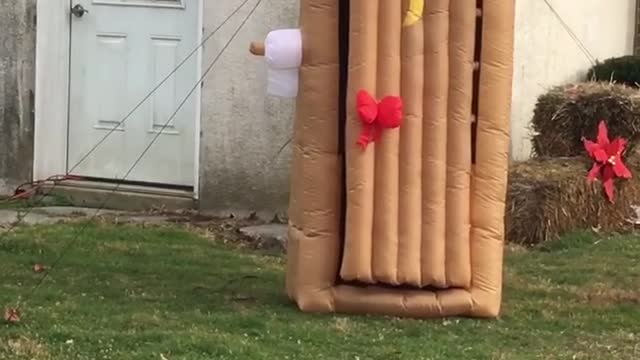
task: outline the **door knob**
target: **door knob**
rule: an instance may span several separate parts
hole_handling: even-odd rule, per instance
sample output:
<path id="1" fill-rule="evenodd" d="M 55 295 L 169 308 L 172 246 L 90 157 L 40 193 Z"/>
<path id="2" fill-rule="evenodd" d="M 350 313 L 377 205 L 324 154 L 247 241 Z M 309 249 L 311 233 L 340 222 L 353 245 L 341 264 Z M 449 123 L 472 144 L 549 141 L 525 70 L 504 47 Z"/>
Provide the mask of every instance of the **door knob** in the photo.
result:
<path id="1" fill-rule="evenodd" d="M 83 14 L 90 12 L 84 8 L 81 4 L 77 4 L 71 8 L 71 13 L 77 17 L 81 17 L 85 15 Z"/>

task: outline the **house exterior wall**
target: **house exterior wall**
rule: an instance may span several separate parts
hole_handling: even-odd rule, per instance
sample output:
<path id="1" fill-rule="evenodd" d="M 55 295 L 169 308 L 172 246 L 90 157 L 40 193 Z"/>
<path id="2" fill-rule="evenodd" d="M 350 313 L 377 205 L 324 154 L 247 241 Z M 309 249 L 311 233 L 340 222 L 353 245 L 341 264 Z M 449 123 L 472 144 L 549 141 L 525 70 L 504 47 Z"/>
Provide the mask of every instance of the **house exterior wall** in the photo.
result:
<path id="1" fill-rule="evenodd" d="M 266 96 L 266 67 L 263 58 L 250 56 L 248 48 L 251 41 L 263 41 L 269 31 L 297 26 L 299 0 L 264 0 L 205 80 L 202 93 L 201 145 L 200 164 L 200 209 L 238 213 L 255 212 L 267 215 L 286 210 L 288 199 L 288 174 L 290 154 L 289 146 L 276 158 L 278 151 L 291 137 L 295 100 Z M 203 56 L 203 69 L 210 64 L 233 33 L 255 2 L 251 0 L 241 12 L 207 43 Z M 208 34 L 238 6 L 239 1 L 205 1 L 204 20 L 204 33 Z"/>
<path id="2" fill-rule="evenodd" d="M 295 100 L 266 97 L 266 71 L 264 59 L 250 56 L 247 49 L 250 41 L 263 39 L 270 30 L 297 26 L 299 0 L 272 0 L 264 1 L 206 78 L 203 86 L 200 161 L 200 209 L 240 213 L 255 211 L 268 214 L 286 211 L 288 195 L 290 146 L 276 158 L 277 152 L 290 138 Z M 33 151 L 33 103 L 35 48 L 35 0 L 0 0 L 0 74 L 0 195 L 12 191 L 15 185 L 31 178 Z M 590 66 L 589 61 L 542 0 L 517 0 L 515 66 L 512 114 L 512 156 L 518 160 L 525 159 L 530 155 L 529 124 L 537 97 L 552 86 L 580 78 Z M 595 57 L 601 59 L 632 53 L 634 49 L 636 13 L 639 9 L 636 0 L 549 0 L 559 14 Z M 251 2 L 206 44 L 203 58 L 204 68 L 213 60 L 255 2 Z M 204 34 L 210 33 L 240 2 L 204 0 Z"/>
<path id="3" fill-rule="evenodd" d="M 0 194 L 10 193 L 17 184 L 31 180 L 33 152 L 33 117 L 35 46 L 35 28 L 36 0 L 0 0 L 0 58 Z"/>
<path id="4" fill-rule="evenodd" d="M 529 127 L 537 97 L 553 86 L 569 82 L 583 79 L 591 63 L 543 0 L 517 0 L 516 5 L 516 20 L 512 117 L 512 157 L 516 160 L 526 160 L 531 154 L 530 132 Z M 635 36 L 636 0 L 548 0 L 558 14 L 594 57 L 600 60 L 633 53 Z"/>

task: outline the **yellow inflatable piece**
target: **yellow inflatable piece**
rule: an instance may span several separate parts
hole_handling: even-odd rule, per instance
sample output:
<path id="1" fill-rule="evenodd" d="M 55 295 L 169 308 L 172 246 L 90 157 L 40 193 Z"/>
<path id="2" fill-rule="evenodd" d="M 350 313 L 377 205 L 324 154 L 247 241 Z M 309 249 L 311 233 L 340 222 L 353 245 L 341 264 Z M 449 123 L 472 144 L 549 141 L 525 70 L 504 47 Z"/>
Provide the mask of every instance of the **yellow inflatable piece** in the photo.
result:
<path id="1" fill-rule="evenodd" d="M 419 21 L 420 21 L 423 15 L 424 9 L 424 4 L 425 0 L 409 0 L 409 8 L 404 20 L 403 26 L 410 26 L 414 25 Z"/>

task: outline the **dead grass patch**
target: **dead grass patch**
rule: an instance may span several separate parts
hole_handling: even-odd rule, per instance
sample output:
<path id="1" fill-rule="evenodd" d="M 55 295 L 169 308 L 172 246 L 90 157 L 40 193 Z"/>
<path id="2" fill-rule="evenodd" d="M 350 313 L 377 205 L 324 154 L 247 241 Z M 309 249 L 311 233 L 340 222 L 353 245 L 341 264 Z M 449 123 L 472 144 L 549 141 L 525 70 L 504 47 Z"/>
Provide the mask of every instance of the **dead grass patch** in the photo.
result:
<path id="1" fill-rule="evenodd" d="M 581 299 L 590 303 L 590 304 L 603 306 L 612 305 L 628 304 L 635 305 L 640 305 L 640 289 L 627 289 L 611 288 L 605 284 L 599 283 L 593 285 L 573 290 Z"/>
<path id="2" fill-rule="evenodd" d="M 342 317 L 340 318 L 336 318 L 333 324 L 333 328 L 337 331 L 341 333 L 349 333 L 351 330 L 352 326 L 348 318 L 344 318 Z"/>
<path id="3" fill-rule="evenodd" d="M 13 355 L 15 359 L 45 360 L 53 359 L 44 345 L 39 342 L 39 341 L 22 336 L 18 338 L 8 340 L 4 345 L 5 351 Z"/>

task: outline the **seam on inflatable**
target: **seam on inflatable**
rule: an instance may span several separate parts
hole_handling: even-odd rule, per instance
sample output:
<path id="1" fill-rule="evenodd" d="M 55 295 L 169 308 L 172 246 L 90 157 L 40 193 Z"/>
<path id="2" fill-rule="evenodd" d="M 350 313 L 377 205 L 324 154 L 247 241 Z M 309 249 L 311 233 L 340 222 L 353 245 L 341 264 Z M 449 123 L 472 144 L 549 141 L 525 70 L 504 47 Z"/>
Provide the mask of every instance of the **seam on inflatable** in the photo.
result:
<path id="1" fill-rule="evenodd" d="M 328 155 L 334 157 L 340 156 L 341 155 L 337 152 L 332 151 L 314 150 L 310 149 L 310 147 L 308 143 L 307 144 L 301 143 L 297 140 L 294 144 L 294 150 L 298 150 L 300 154 L 304 156 L 319 155 Z"/>
<path id="2" fill-rule="evenodd" d="M 442 301 L 442 299 L 439 291 L 433 291 L 433 293 L 435 297 L 435 303 L 437 307 L 438 314 L 439 316 L 443 316 L 444 315 L 444 311 Z"/>

